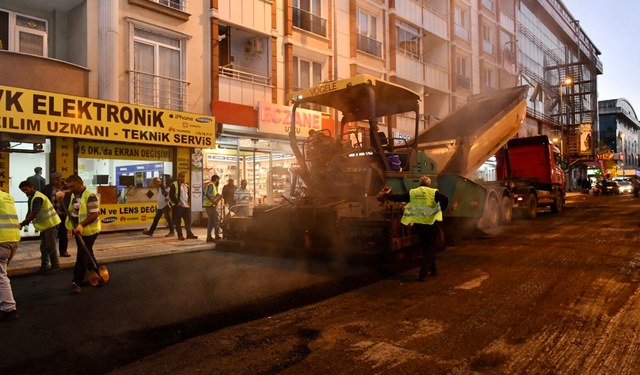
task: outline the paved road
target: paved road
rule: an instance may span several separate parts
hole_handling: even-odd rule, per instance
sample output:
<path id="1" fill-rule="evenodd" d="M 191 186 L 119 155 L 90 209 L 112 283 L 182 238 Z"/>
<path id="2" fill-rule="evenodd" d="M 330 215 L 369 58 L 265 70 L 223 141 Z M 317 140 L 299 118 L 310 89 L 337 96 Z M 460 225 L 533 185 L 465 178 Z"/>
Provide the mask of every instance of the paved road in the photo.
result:
<path id="1" fill-rule="evenodd" d="M 451 374 L 636 374 L 640 372 L 640 231 L 640 200 L 627 196 L 575 198 L 561 215 L 542 214 L 534 221 L 520 221 L 505 228 L 492 239 L 472 242 L 449 249 L 440 256 L 440 275 L 424 283 L 413 282 L 409 274 L 397 275 L 324 301 L 198 337 L 166 349 L 141 361 L 115 371 L 116 375 L 162 374 Z"/>
<path id="2" fill-rule="evenodd" d="M 13 278 L 12 282 L 20 317 L 17 321 L 0 325 L 0 374 L 97 374 L 119 367 L 168 346 L 198 335 L 266 316 L 318 301 L 377 280 L 379 276 L 369 269 L 361 269 L 316 262 L 299 262 L 292 260 L 209 251 L 204 251 L 109 264 L 111 281 L 103 288 L 84 287 L 80 296 L 70 296 L 71 269 L 52 274 Z"/>

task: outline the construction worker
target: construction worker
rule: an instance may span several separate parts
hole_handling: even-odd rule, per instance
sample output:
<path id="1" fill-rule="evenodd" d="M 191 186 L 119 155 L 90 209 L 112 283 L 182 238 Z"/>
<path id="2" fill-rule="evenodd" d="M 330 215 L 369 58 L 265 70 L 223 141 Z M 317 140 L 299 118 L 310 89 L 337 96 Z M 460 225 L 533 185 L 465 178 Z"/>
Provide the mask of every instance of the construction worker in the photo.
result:
<path id="1" fill-rule="evenodd" d="M 98 235 L 101 229 L 101 224 L 99 218 L 99 202 L 97 196 L 85 187 L 82 178 L 76 175 L 72 175 L 65 180 L 68 187 L 68 191 L 61 191 L 56 194 L 57 199 L 64 199 L 66 194 L 71 193 L 70 202 L 68 207 L 69 215 L 66 220 L 65 224 L 68 230 L 73 230 L 75 235 L 76 243 L 78 248 L 72 283 L 72 294 L 81 294 L 81 289 L 80 285 L 84 282 L 87 270 L 91 267 L 91 257 L 94 257 L 93 248 Z M 81 238 L 88 251 L 88 253 L 82 249 L 82 243 L 78 238 L 78 234 Z"/>
<path id="2" fill-rule="evenodd" d="M 186 178 L 186 172 L 179 172 L 177 181 L 174 181 L 170 188 L 170 198 L 173 204 L 173 217 L 179 240 L 182 240 L 186 239 L 183 237 L 181 220 L 184 219 L 184 221 L 188 239 L 197 239 L 198 237 L 194 235 L 191 229 L 191 211 L 189 203 L 190 192 L 188 184 L 185 182 Z"/>
<path id="3" fill-rule="evenodd" d="M 28 198 L 28 205 L 29 209 L 27 217 L 20 224 L 21 228 L 27 226 L 32 221 L 35 228 L 40 234 L 41 266 L 37 273 L 45 273 L 50 269 L 55 272 L 60 269 L 59 259 L 57 253 L 57 246 L 58 226 L 61 221 L 53 205 L 47 196 L 37 190 L 30 181 L 24 181 L 19 184 L 20 190 L 24 192 Z M 49 260 L 51 263 L 51 268 L 49 268 Z"/>
<path id="4" fill-rule="evenodd" d="M 15 202 L 13 197 L 0 189 L 0 321 L 7 321 L 12 320 L 18 317 L 17 313 L 16 304 L 12 292 L 10 281 L 7 275 L 7 267 L 17 250 L 20 239 L 20 226 L 15 206 Z"/>
<path id="5" fill-rule="evenodd" d="M 207 231 L 207 242 L 213 242 L 220 239 L 220 219 L 217 210 L 217 202 L 218 198 L 221 194 L 218 193 L 218 187 L 220 179 L 219 175 L 213 175 L 211 178 L 211 182 L 206 187 L 204 196 L 203 205 L 206 211 L 208 220 Z M 215 240 L 211 235 L 212 230 L 215 225 Z"/>
<path id="6" fill-rule="evenodd" d="M 420 244 L 423 251 L 423 262 L 420 269 L 418 280 L 422 282 L 426 280 L 427 275 L 437 276 L 438 270 L 436 263 L 436 240 L 439 233 L 437 222 L 442 221 L 442 211 L 446 209 L 448 205 L 448 197 L 440 192 L 436 189 L 430 187 L 431 183 L 431 179 L 426 176 L 422 176 L 419 181 L 419 187 L 412 189 L 407 193 L 401 194 L 394 194 L 388 190 L 381 191 L 378 195 L 378 199 L 386 199 L 396 202 L 408 202 L 405 208 L 404 214 L 401 221 L 404 225 L 413 225 L 413 231 L 418 234 Z"/>

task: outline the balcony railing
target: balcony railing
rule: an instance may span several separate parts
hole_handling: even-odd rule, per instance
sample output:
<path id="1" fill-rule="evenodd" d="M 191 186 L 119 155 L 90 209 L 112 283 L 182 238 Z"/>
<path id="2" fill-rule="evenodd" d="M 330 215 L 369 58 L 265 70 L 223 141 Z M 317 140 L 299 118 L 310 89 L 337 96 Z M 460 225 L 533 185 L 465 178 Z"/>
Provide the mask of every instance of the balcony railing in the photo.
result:
<path id="1" fill-rule="evenodd" d="M 483 40 L 483 50 L 488 53 L 492 55 L 495 55 L 495 49 L 493 44 L 485 40 Z"/>
<path id="2" fill-rule="evenodd" d="M 455 24 L 455 35 L 467 41 L 469 41 L 469 30 L 458 24 Z"/>
<path id="3" fill-rule="evenodd" d="M 381 42 L 361 34 L 357 34 L 357 49 L 361 51 L 378 57 L 382 57 L 381 50 Z"/>
<path id="4" fill-rule="evenodd" d="M 219 70 L 221 75 L 231 78 L 258 84 L 267 85 L 271 85 L 271 77 L 267 77 L 235 69 L 234 70 L 231 64 L 224 66 L 220 66 Z"/>
<path id="5" fill-rule="evenodd" d="M 470 78 L 459 74 L 457 74 L 456 77 L 456 85 L 459 87 L 467 90 L 471 90 L 471 82 Z"/>
<path id="6" fill-rule="evenodd" d="M 187 111 L 188 99 L 187 95 L 189 82 L 182 80 L 131 70 L 129 70 L 131 96 L 133 103 L 143 105 L 181 111 Z"/>
<path id="7" fill-rule="evenodd" d="M 326 20 L 320 17 L 302 9 L 293 6 L 293 26 L 306 30 L 318 35 L 325 37 L 327 36 L 326 25 Z"/>
<path id="8" fill-rule="evenodd" d="M 179 10 L 183 12 L 187 12 L 188 8 L 188 1 L 186 0 L 148 0 L 152 2 L 153 2 L 170 7 L 171 8 Z"/>
<path id="9" fill-rule="evenodd" d="M 494 2 L 491 0 L 482 0 L 482 5 L 486 8 L 493 12 L 494 10 Z"/>

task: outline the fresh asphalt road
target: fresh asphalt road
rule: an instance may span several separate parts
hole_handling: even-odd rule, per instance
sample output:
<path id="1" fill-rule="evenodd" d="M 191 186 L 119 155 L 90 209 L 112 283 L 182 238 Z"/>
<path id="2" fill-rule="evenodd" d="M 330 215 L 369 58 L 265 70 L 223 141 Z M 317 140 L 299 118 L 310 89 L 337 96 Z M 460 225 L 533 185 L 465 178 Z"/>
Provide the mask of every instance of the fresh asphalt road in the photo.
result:
<path id="1" fill-rule="evenodd" d="M 84 285 L 81 295 L 70 295 L 72 270 L 68 269 L 51 274 L 12 278 L 12 284 L 20 318 L 0 325 L 0 374 L 98 374 L 122 366 L 171 345 L 202 334 L 318 301 L 377 280 L 379 276 L 370 268 L 357 268 L 323 262 L 305 261 L 212 251 L 203 251 L 109 264 L 111 279 L 107 286 L 99 288 Z"/>

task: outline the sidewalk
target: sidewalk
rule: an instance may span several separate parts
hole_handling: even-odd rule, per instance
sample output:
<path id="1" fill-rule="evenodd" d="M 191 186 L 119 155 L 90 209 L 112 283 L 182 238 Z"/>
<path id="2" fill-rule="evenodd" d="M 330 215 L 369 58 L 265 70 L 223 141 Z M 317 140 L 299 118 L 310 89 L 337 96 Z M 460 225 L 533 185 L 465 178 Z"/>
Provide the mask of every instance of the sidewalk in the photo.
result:
<path id="1" fill-rule="evenodd" d="M 153 237 L 143 235 L 142 230 L 121 232 L 108 232 L 100 234 L 94 246 L 94 253 L 99 263 L 104 264 L 122 261 L 172 254 L 215 249 L 215 243 L 206 243 L 206 228 L 192 227 L 194 234 L 200 238 L 193 240 L 178 241 L 177 237 L 164 238 L 169 229 L 160 229 L 155 232 Z M 15 276 L 31 274 L 36 272 L 40 266 L 40 239 L 21 241 L 17 251 L 7 270 L 9 276 Z M 61 268 L 74 268 L 77 250 L 74 238 L 69 240 L 69 253 L 73 256 L 64 258 L 59 256 Z"/>

